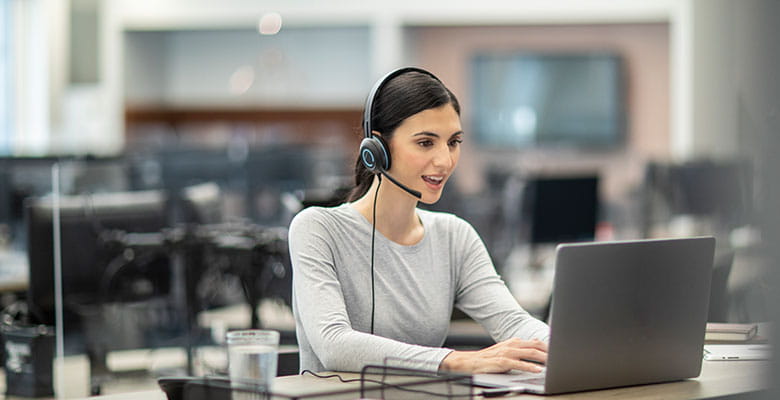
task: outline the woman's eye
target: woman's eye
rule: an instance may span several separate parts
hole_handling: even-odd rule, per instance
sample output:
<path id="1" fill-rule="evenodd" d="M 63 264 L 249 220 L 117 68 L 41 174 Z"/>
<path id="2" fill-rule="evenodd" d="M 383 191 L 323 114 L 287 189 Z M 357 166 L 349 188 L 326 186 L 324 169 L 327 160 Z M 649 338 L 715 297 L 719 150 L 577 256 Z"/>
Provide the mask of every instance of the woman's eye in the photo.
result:
<path id="1" fill-rule="evenodd" d="M 418 144 L 423 147 L 427 147 L 432 145 L 433 144 L 432 141 L 428 140 L 425 140 L 418 142 Z"/>
<path id="2" fill-rule="evenodd" d="M 455 139 L 450 141 L 449 145 L 453 147 L 457 146 L 462 143 L 463 143 L 463 140 L 461 139 Z"/>

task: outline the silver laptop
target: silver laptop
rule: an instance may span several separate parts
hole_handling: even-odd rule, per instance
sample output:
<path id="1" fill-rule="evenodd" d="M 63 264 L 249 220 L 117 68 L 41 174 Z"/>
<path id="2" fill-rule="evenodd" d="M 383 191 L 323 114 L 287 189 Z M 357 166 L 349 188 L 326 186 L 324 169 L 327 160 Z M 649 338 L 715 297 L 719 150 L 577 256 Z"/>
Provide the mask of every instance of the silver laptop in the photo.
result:
<path id="1" fill-rule="evenodd" d="M 496 392 L 506 391 L 551 394 L 680 380 L 698 376 L 701 368 L 715 241 L 712 237 L 564 244 L 557 246 L 550 324 L 551 330 L 547 365 L 541 373 L 476 374 L 473 381 L 475 385 L 498 388 Z"/>

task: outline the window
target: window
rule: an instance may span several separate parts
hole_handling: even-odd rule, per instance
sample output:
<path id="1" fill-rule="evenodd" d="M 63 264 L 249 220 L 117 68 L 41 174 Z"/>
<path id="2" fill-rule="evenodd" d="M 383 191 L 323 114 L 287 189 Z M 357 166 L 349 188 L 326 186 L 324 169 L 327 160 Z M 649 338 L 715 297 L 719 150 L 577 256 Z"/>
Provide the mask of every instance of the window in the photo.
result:
<path id="1" fill-rule="evenodd" d="M 14 131 L 12 101 L 14 90 L 12 75 L 13 62 L 12 51 L 12 40 L 13 28 L 11 14 L 11 0 L 0 0 L 0 156 L 11 154 L 11 136 Z"/>

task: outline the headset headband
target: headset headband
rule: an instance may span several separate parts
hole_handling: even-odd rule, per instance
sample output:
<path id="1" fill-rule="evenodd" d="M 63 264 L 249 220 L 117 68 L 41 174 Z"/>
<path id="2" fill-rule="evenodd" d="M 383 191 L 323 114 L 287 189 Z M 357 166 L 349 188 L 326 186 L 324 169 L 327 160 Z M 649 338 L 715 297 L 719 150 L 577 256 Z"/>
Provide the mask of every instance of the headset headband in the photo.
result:
<path id="1" fill-rule="evenodd" d="M 441 82 L 435 75 L 428 71 L 417 67 L 402 67 L 388 73 L 382 78 L 375 83 L 366 100 L 363 118 L 363 122 L 364 138 L 371 138 L 373 129 L 372 130 L 371 122 L 373 111 L 373 106 L 375 98 L 385 83 L 397 76 L 410 72 L 418 72 L 428 75 L 437 81 Z"/>

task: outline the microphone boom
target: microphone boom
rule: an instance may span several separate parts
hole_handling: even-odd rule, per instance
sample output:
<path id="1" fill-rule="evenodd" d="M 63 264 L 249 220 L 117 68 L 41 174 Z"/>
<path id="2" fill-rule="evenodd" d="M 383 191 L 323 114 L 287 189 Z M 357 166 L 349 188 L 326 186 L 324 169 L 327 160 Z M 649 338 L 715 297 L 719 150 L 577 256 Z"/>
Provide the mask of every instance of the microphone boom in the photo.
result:
<path id="1" fill-rule="evenodd" d="M 422 197 L 420 192 L 412 189 L 402 184 L 383 170 L 382 169 L 381 173 L 397 186 L 406 191 L 406 192 L 419 199 Z"/>

